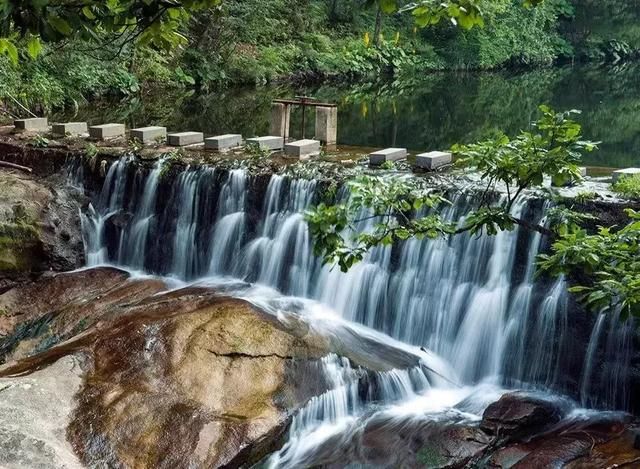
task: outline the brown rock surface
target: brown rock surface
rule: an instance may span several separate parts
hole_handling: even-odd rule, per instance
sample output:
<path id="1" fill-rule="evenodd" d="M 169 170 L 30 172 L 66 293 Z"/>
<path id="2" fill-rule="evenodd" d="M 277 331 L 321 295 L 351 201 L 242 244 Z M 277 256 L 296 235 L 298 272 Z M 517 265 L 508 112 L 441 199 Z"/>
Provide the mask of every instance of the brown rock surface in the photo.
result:
<path id="1" fill-rule="evenodd" d="M 87 357 L 83 385 L 76 396 L 78 402 L 66 434 L 84 465 L 105 464 L 110 467 L 215 467 L 227 464 L 232 467 L 258 460 L 278 446 L 287 428 L 291 415 L 312 397 L 325 391 L 328 387 L 319 359 L 332 352 L 328 342 L 295 321 L 285 326 L 274 317 L 258 310 L 245 301 L 220 296 L 206 288 L 189 288 L 163 293 L 164 285 L 156 280 L 131 280 L 121 271 L 105 268 L 57 275 L 0 295 L 0 304 L 9 312 L 2 324 L 6 335 L 0 346 L 7 347 L 7 341 L 14 341 L 13 358 L 22 358 L 0 367 L 0 376 L 23 374 L 47 368 L 64 357 L 80 354 Z M 40 325 L 25 338 L 17 339 L 15 331 L 26 323 Z M 42 337 L 60 337 L 60 343 L 51 347 Z M 45 324 L 48 333 L 39 333 Z"/>

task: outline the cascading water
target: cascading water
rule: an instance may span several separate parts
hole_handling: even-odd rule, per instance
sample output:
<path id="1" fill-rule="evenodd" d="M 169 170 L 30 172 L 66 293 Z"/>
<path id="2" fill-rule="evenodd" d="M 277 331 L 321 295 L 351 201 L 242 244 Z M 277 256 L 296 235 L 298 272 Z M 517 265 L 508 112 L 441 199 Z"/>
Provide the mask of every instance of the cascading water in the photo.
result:
<path id="1" fill-rule="evenodd" d="M 255 182 L 245 171 L 187 167 L 176 177 L 163 179 L 162 162 L 158 162 L 150 172 L 134 167 L 127 158 L 115 162 L 108 171 L 102 191 L 84 216 L 83 225 L 89 265 L 111 263 L 189 281 L 200 278 L 229 278 L 270 287 L 283 294 L 310 299 L 335 311 L 341 318 L 370 327 L 404 343 L 429 349 L 449 363 L 454 382 L 467 387 L 484 382 L 529 386 L 564 387 L 559 381 L 561 357 L 571 347 L 568 335 L 566 285 L 562 277 L 553 283 L 535 281 L 535 259 L 542 247 L 542 236 L 519 228 L 493 237 L 464 235 L 439 240 L 410 240 L 394 247 L 376 248 L 346 274 L 323 264 L 314 255 L 303 213 L 315 200 L 319 186 L 316 182 L 273 175 L 263 196 L 259 194 L 260 207 L 249 199 Z M 347 364 L 334 357 L 324 363 L 334 388 L 310 402 L 295 418 L 289 443 L 271 459 L 271 463 L 289 467 L 321 460 L 318 451 L 340 425 L 345 428 L 363 415 L 366 404 L 353 392 L 358 383 Z M 612 330 L 607 337 L 617 335 L 622 342 L 603 338 L 603 320 L 598 320 L 582 365 L 584 369 L 581 391 L 582 402 L 610 406 L 621 401 L 616 385 L 624 378 L 621 365 L 611 371 L 611 396 L 589 398 L 594 355 L 604 346 L 607 358 L 624 356 L 626 336 Z M 385 405 L 399 405 L 430 388 L 426 377 L 407 376 L 403 383 L 392 372 L 380 379 L 389 387 L 379 400 Z M 473 204 L 471 199 L 461 194 L 443 214 L 449 220 L 462 220 Z M 514 209 L 525 218 L 541 220 L 545 209 L 525 201 Z M 449 390 L 455 397 L 461 388 Z"/>

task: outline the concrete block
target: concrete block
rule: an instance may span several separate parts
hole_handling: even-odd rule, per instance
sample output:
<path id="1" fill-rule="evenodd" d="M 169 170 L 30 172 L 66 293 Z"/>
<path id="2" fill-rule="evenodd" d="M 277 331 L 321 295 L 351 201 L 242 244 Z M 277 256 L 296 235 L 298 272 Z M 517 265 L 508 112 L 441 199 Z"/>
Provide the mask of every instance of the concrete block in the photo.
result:
<path id="1" fill-rule="evenodd" d="M 238 147 L 242 145 L 242 136 L 238 134 L 226 134 L 224 135 L 216 136 L 205 139 L 205 148 L 208 149 L 220 151 L 226 150 Z"/>
<path id="2" fill-rule="evenodd" d="M 263 137 L 250 138 L 246 140 L 247 144 L 257 144 L 261 149 L 268 150 L 282 150 L 284 146 L 284 138 L 276 136 L 267 136 Z"/>
<path id="3" fill-rule="evenodd" d="M 28 131 L 44 131 L 48 130 L 48 119 L 43 117 L 44 118 L 35 118 L 19 119 L 14 121 L 14 125 L 16 129 Z"/>
<path id="4" fill-rule="evenodd" d="M 270 122 L 270 135 L 279 136 L 287 138 L 289 135 L 291 110 L 291 106 L 281 103 L 272 103 Z"/>
<path id="5" fill-rule="evenodd" d="M 317 140 L 307 139 L 287 143 L 284 147 L 285 154 L 301 158 L 306 157 L 318 155 L 320 154 L 320 147 L 321 143 Z"/>
<path id="6" fill-rule="evenodd" d="M 172 133 L 167 135 L 167 144 L 174 146 L 184 146 L 198 144 L 204 142 L 204 134 L 201 132 L 196 132 L 186 131 L 188 132 Z"/>
<path id="7" fill-rule="evenodd" d="M 52 125 L 52 133 L 57 136 L 76 135 L 80 135 L 88 133 L 88 127 L 86 122 L 69 122 L 67 123 L 56 123 Z"/>
<path id="8" fill-rule="evenodd" d="M 434 170 L 445 165 L 452 163 L 452 154 L 448 152 L 434 151 L 417 155 L 416 160 L 416 167 L 423 169 L 430 170 Z"/>
<path id="9" fill-rule="evenodd" d="M 625 177 L 640 176 L 640 168 L 628 168 L 624 169 L 618 170 L 612 173 L 612 182 L 615 183 L 619 181 L 621 179 Z"/>
<path id="10" fill-rule="evenodd" d="M 125 124 L 110 123 L 108 124 L 98 125 L 89 127 L 89 134 L 92 138 L 101 139 L 106 139 L 110 138 L 123 137 L 125 134 Z"/>
<path id="11" fill-rule="evenodd" d="M 152 143 L 165 140 L 166 139 L 167 131 L 166 127 L 151 126 L 147 127 L 132 129 L 130 133 L 130 139 L 136 139 L 143 143 Z"/>
<path id="12" fill-rule="evenodd" d="M 401 160 L 406 159 L 407 155 L 407 150 L 404 148 L 388 148 L 374 152 L 369 155 L 369 159 L 370 165 L 380 165 L 387 161 L 397 161 Z"/>
<path id="13" fill-rule="evenodd" d="M 316 110 L 315 135 L 316 139 L 320 140 L 324 144 L 330 149 L 335 149 L 337 142 L 338 114 L 338 107 L 317 107 Z"/>

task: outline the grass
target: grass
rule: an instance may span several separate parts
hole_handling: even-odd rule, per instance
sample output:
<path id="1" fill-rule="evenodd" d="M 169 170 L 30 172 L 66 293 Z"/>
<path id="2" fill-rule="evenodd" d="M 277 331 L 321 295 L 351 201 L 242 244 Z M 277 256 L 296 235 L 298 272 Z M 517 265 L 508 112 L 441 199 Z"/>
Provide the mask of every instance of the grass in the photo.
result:
<path id="1" fill-rule="evenodd" d="M 626 198 L 631 199 L 640 199 L 640 175 L 631 176 L 623 177 L 615 183 L 612 187 L 613 191 L 618 194 Z"/>

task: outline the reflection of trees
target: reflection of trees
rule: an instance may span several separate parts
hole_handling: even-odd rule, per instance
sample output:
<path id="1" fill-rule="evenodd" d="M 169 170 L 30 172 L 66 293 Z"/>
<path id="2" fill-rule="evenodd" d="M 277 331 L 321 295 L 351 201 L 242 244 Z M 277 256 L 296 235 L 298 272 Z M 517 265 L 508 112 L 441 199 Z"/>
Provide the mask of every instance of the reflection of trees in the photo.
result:
<path id="1" fill-rule="evenodd" d="M 627 65 L 613 68 L 579 68 L 543 69 L 520 74 L 500 73 L 439 73 L 396 82 L 362 86 L 324 86 L 294 90 L 287 87 L 255 88 L 203 95 L 152 96 L 122 104 L 106 103 L 81 112 L 74 119 L 88 119 L 93 122 L 124 121 L 131 125 L 163 124 L 171 130 L 201 130 L 208 133 L 239 132 L 246 136 L 265 134 L 268 130 L 270 102 L 273 98 L 305 94 L 340 104 L 339 119 L 339 143 L 366 146 L 404 146 L 416 150 L 448 149 L 452 144 L 479 141 L 501 129 L 512 134 L 528 125 L 539 104 L 548 103 L 559 109 L 582 109 L 584 114 L 579 118 L 587 138 L 603 141 L 601 151 L 588 155 L 589 161 L 602 166 L 640 166 L 640 81 L 637 77 L 640 66 Z M 293 132 L 299 132 L 299 113 L 293 113 L 291 127 Z M 313 135 L 314 118 L 309 110 L 307 135 Z"/>

